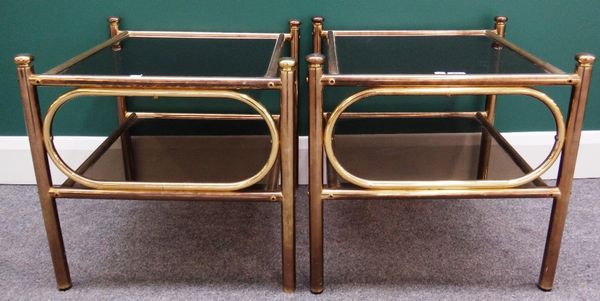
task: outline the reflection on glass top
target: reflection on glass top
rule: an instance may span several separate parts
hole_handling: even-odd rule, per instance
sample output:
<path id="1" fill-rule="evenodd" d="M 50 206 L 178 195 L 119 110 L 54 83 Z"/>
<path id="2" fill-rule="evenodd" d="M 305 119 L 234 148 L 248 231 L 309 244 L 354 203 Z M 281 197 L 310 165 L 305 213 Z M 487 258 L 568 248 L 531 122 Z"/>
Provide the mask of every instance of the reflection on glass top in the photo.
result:
<path id="1" fill-rule="evenodd" d="M 493 46 L 493 40 L 485 36 L 336 36 L 335 39 L 339 70 L 339 74 L 493 74 L 548 73 L 541 67 L 536 65 L 507 47 L 496 50 Z"/>
<path id="2" fill-rule="evenodd" d="M 266 73 L 276 41 L 275 39 L 243 39 L 159 38 L 127 38 L 121 42 L 122 50 L 115 51 L 109 46 L 60 73 L 68 75 L 91 75 L 158 76 L 220 76 L 243 77 L 262 77 Z"/>

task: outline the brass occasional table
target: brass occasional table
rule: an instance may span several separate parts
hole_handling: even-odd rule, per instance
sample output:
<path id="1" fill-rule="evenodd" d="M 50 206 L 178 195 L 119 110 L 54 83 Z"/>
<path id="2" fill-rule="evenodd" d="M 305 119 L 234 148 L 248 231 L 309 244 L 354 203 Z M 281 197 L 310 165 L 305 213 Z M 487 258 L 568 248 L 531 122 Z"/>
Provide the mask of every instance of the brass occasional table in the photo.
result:
<path id="1" fill-rule="evenodd" d="M 26 123 L 29 138 L 45 226 L 58 287 L 62 291 L 72 287 L 55 200 L 61 198 L 161 200 L 216 201 L 261 201 L 281 203 L 282 263 L 283 290 L 289 292 L 295 289 L 294 195 L 297 182 L 297 125 L 297 77 L 296 64 L 298 56 L 299 21 L 289 21 L 289 33 L 230 33 L 206 32 L 126 31 L 119 28 L 119 18 L 111 17 L 109 21 L 110 39 L 43 74 L 34 73 L 32 55 L 15 56 Z M 62 159 L 53 142 L 52 121 L 63 105 L 76 100 L 85 101 L 90 96 L 116 102 L 119 126 L 79 167 L 71 167 Z M 231 102 L 244 108 L 241 113 L 215 110 L 191 112 L 184 109 L 163 111 L 130 108 L 130 96 L 132 101 L 141 97 L 160 100 L 168 108 L 171 101 L 201 102 L 210 109 L 214 102 Z M 194 135 L 197 128 L 207 126 L 207 122 L 257 122 L 263 124 L 264 132 L 256 135 Z M 49 107 L 45 116 L 41 115 L 37 92 L 39 86 L 73 87 L 73 89 L 59 96 Z M 262 91 L 274 93 L 279 100 L 278 112 L 271 112 L 250 94 Z M 69 178 L 62 184 L 52 183 L 48 158 Z M 165 127 L 188 133 L 180 135 L 164 132 Z M 203 171 L 210 165 L 213 172 Z"/>
<path id="2" fill-rule="evenodd" d="M 323 233 L 323 204 L 325 200 L 358 199 L 488 198 L 552 198 L 553 202 L 547 239 L 538 286 L 543 290 L 552 289 L 572 184 L 594 56 L 589 54 L 577 54 L 575 73 L 566 73 L 526 52 L 504 38 L 507 17 L 496 17 L 494 30 L 392 30 L 388 31 L 324 30 L 322 17 L 314 17 L 313 22 L 313 54 L 307 56 L 309 91 L 309 143 L 310 245 L 311 291 L 318 294 L 324 290 Z M 519 95 L 548 110 L 556 128 L 556 135 L 548 156 L 533 169 L 494 127 L 497 95 Z M 387 126 L 399 118 L 409 125 L 409 131 L 377 134 L 363 132 L 345 133 L 343 123 L 354 121 L 369 121 Z M 452 95 L 460 97 L 444 100 L 446 110 L 431 112 L 393 110 L 393 105 L 407 98 L 414 103 L 415 99 L 439 98 Z M 572 93 L 565 121 L 559 108 L 548 95 L 532 86 L 571 86 Z M 325 110 L 331 104 L 323 99 L 324 89 L 352 92 L 331 110 Z M 557 185 L 547 185 L 540 177 L 561 155 Z M 468 97 L 485 96 L 485 103 L 469 108 L 453 106 Z M 384 110 L 374 112 L 360 103 L 374 103 L 390 97 L 397 97 L 385 103 Z M 410 132 L 416 126 L 422 126 L 431 131 L 440 130 L 444 135 L 432 136 L 431 132 Z M 323 164 L 326 164 L 327 185 L 323 178 Z"/>

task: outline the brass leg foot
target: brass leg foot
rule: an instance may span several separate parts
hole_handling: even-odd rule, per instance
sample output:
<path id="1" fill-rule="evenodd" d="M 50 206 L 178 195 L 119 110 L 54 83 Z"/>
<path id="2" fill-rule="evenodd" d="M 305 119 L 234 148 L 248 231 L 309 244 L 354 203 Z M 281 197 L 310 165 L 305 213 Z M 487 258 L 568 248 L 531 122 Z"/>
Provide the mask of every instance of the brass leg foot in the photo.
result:
<path id="1" fill-rule="evenodd" d="M 72 286 L 72 284 L 70 283 L 62 285 L 58 285 L 58 290 L 61 291 L 65 291 L 69 290 Z"/>
<path id="2" fill-rule="evenodd" d="M 284 293 L 290 294 L 295 292 L 295 287 L 291 286 L 293 287 L 285 287 L 284 285 L 283 289 Z"/>
<path id="3" fill-rule="evenodd" d="M 548 287 L 544 287 L 539 283 L 537 283 L 536 286 L 541 290 L 545 292 L 550 292 L 552 290 L 552 286 Z"/>

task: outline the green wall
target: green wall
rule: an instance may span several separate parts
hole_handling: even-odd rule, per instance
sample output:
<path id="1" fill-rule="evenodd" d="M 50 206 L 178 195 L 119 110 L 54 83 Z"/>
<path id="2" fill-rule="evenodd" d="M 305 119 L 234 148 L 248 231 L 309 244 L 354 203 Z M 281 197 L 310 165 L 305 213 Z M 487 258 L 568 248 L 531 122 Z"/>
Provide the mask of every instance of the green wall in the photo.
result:
<path id="1" fill-rule="evenodd" d="M 107 38 L 106 16 L 116 15 L 122 17 L 122 28 L 145 30 L 245 31 L 268 32 L 287 31 L 287 19 L 298 18 L 303 22 L 301 30 L 301 58 L 309 52 L 311 15 L 325 16 L 325 28 L 348 29 L 464 29 L 491 28 L 495 14 L 509 16 L 507 35 L 510 40 L 569 73 L 574 67 L 573 54 L 584 51 L 600 54 L 600 0 L 552 1 L 543 0 L 513 1 L 451 0 L 444 1 L 354 0 L 244 1 L 240 0 L 200 1 L 171 0 L 167 1 L 144 0 L 64 1 L 28 1 L 2 0 L 0 4 L 0 34 L 2 41 L 0 48 L 0 98 L 0 135 L 25 135 L 14 65 L 12 59 L 15 54 L 22 52 L 32 53 L 36 56 L 35 67 L 38 72 L 43 72 Z M 94 101 L 65 112 L 69 121 L 60 122 L 56 128 L 58 134 L 73 135 L 86 135 L 105 134 L 114 124 L 113 103 Z M 511 99 L 500 101 L 498 123 L 502 130 L 515 131 L 550 130 L 552 124 L 538 120 L 542 115 L 530 103 Z M 600 74 L 594 78 L 584 129 L 600 130 L 600 91 Z M 564 111 L 569 93 L 567 89 L 547 89 Z M 306 109 L 305 86 L 301 86 L 301 133 L 306 134 Z M 41 88 L 42 105 L 47 105 L 60 89 Z M 300 74 L 303 79 L 306 71 L 303 59 Z M 86 130 L 70 130 L 69 124 Z"/>

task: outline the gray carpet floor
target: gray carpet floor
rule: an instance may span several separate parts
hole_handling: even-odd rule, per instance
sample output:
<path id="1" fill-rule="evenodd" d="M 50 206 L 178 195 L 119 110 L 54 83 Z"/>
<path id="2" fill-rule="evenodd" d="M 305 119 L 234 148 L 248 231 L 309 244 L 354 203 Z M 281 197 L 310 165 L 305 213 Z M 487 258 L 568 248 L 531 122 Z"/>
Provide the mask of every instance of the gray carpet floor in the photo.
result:
<path id="1" fill-rule="evenodd" d="M 576 180 L 573 193 L 554 290 L 545 293 L 536 288 L 551 202 L 545 199 L 521 200 L 353 201 L 330 202 L 325 204 L 326 230 L 325 258 L 326 290 L 320 295 L 311 295 L 308 289 L 308 208 L 305 186 L 297 193 L 297 292 L 285 295 L 280 289 L 280 258 L 279 205 L 263 203 L 221 203 L 59 200 L 58 204 L 74 287 L 64 293 L 56 290 L 38 202 L 34 186 L 0 186 L 0 299 L 5 300 L 367 300 L 600 300 L 600 179 Z"/>

